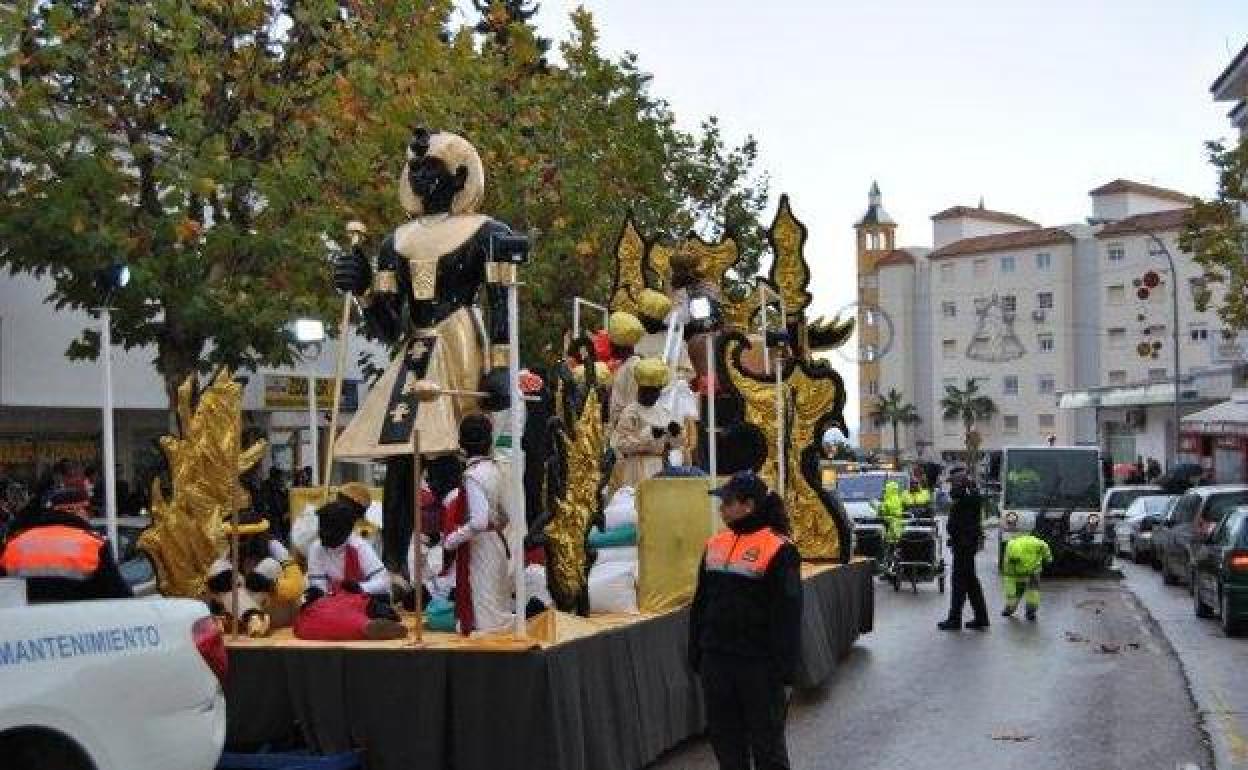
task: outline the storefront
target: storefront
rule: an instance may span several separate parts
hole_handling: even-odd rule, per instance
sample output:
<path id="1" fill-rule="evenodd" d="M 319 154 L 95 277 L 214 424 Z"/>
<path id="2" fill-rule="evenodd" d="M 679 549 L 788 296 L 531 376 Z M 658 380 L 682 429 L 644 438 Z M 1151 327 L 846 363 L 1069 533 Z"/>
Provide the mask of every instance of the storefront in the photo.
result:
<path id="1" fill-rule="evenodd" d="M 1188 416 L 1182 420 L 1180 446 L 1182 461 L 1200 464 L 1208 477 L 1217 483 L 1248 483 L 1248 389 L 1234 391 L 1230 400 Z"/>

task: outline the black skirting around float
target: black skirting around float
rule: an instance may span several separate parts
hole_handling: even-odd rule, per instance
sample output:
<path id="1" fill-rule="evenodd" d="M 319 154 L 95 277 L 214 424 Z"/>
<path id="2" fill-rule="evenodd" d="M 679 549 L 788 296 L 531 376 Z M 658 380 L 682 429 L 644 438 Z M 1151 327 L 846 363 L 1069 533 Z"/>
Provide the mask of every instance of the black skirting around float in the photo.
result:
<path id="1" fill-rule="evenodd" d="M 705 730 L 705 715 L 698 681 L 686 663 L 688 611 L 681 610 L 541 650 L 505 652 L 252 648 L 230 648 L 227 748 L 238 751 L 296 742 L 326 754 L 363 747 L 370 770 L 407 770 L 411 768 L 603 770 L 625 770 L 644 766 L 678 743 Z M 826 681 L 860 635 L 872 629 L 874 608 L 871 563 L 859 562 L 815 574 L 804 581 L 802 647 L 797 686 L 811 689 Z"/>

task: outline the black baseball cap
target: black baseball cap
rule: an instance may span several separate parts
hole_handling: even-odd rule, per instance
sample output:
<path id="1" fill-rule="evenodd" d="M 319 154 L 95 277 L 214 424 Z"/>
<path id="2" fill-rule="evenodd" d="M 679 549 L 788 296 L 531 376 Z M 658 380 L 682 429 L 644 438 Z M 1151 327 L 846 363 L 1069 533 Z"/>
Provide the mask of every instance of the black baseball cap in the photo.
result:
<path id="1" fill-rule="evenodd" d="M 767 483 L 753 471 L 746 470 L 735 473 L 729 480 L 719 487 L 709 490 L 709 494 L 724 500 L 730 500 L 747 499 L 760 500 L 768 493 Z"/>

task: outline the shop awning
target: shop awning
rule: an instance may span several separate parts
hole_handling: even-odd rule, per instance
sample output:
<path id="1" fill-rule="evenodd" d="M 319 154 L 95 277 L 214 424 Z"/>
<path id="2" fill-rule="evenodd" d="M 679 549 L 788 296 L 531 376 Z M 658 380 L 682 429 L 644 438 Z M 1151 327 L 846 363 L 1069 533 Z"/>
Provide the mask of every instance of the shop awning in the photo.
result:
<path id="1" fill-rule="evenodd" d="M 1169 404 L 1174 402 L 1174 384 L 1170 382 L 1106 388 L 1097 388 L 1063 392 L 1059 399 L 1059 409 L 1073 409 L 1103 407 L 1133 407 Z M 1189 385 L 1181 385 L 1180 399 L 1184 404 L 1201 400 L 1199 390 L 1193 388 Z"/>
<path id="2" fill-rule="evenodd" d="M 1248 391 L 1236 393 L 1232 399 L 1186 416 L 1181 419 L 1181 426 L 1184 431 L 1215 435 L 1248 435 Z"/>

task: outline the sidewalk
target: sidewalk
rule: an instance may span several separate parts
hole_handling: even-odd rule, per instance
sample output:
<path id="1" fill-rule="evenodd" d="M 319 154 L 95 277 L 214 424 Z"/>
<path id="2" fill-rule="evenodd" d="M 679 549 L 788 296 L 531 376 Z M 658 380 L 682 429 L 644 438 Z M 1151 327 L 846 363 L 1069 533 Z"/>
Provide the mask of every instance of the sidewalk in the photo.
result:
<path id="1" fill-rule="evenodd" d="M 1159 572 L 1118 559 L 1115 566 L 1124 571 L 1127 586 L 1159 626 L 1176 653 L 1198 708 L 1203 728 L 1210 736 L 1217 770 L 1248 770 L 1248 638 L 1226 638 L 1215 620 L 1195 618 L 1192 599 L 1186 587 L 1164 586 Z"/>

